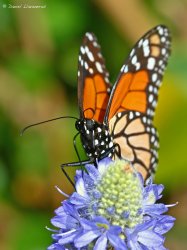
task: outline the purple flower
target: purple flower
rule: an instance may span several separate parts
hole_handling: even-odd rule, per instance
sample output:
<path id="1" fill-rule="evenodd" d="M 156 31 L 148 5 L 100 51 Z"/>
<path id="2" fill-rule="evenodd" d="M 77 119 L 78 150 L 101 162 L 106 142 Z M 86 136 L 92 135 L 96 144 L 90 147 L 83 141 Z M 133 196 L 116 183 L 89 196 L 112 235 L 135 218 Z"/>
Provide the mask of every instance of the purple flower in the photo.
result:
<path id="1" fill-rule="evenodd" d="M 82 235 L 77 237 L 74 241 L 75 247 L 80 248 L 86 245 L 89 245 L 94 239 L 95 241 L 96 239 L 95 244 L 93 249 L 96 250 L 106 249 L 107 247 L 107 242 L 110 242 L 111 245 L 117 249 L 127 249 L 125 243 L 122 239 L 118 237 L 119 235 L 122 231 L 121 227 L 117 226 L 111 226 L 109 222 L 104 218 L 101 216 L 99 217 L 95 217 L 92 221 L 85 219 L 81 219 L 81 225 L 83 229 Z"/>
<path id="2" fill-rule="evenodd" d="M 165 238 L 163 235 L 172 228 L 175 218 L 164 214 L 168 210 L 168 206 L 162 203 L 155 203 L 162 197 L 163 185 L 159 185 L 153 184 L 151 177 L 144 186 L 142 176 L 131 167 L 128 162 L 120 160 L 113 162 L 111 159 L 107 158 L 98 163 L 97 169 L 94 165 L 86 165 L 87 172 L 76 171 L 75 181 L 76 191 L 63 202 L 61 206 L 55 211 L 56 215 L 51 221 L 58 230 L 52 230 L 52 237 L 54 242 L 47 250 L 85 249 L 104 250 L 110 248 L 118 250 L 134 249 L 141 250 L 165 250 L 164 243 Z"/>

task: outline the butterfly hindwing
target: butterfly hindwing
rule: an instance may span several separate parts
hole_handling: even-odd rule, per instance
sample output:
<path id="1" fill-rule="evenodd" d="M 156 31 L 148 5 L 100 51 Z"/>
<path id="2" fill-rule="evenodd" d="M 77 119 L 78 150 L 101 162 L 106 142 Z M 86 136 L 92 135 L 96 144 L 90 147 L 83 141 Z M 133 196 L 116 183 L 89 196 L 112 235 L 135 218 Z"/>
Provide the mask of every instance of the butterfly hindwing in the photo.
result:
<path id="1" fill-rule="evenodd" d="M 150 174 L 154 172 L 158 161 L 158 156 L 157 152 L 159 145 L 157 132 L 155 128 L 153 127 L 151 119 L 144 115 L 139 112 L 129 111 L 118 113 L 110 120 L 110 132 L 113 139 L 113 143 L 120 146 L 120 153 L 117 146 L 114 153 L 114 159 L 120 157 L 124 158 L 132 163 L 136 170 L 140 172 L 144 178 L 147 178 Z"/>
<path id="2" fill-rule="evenodd" d="M 101 53 L 100 47 L 97 41 L 97 39 L 93 33 L 86 33 L 83 39 L 82 45 L 81 45 L 79 54 L 78 71 L 78 101 L 80 112 L 80 117 L 84 118 L 93 119 L 98 122 L 102 123 L 107 106 L 109 98 L 110 86 L 108 76 L 109 78 L 109 74 L 106 69 L 104 59 Z"/>
<path id="3" fill-rule="evenodd" d="M 141 38 L 136 44 L 132 50 L 128 58 L 122 67 L 120 73 L 116 82 L 112 90 L 108 105 L 106 114 L 104 119 L 107 124 L 110 120 L 116 113 L 126 111 L 137 111 L 142 113 L 146 115 L 152 119 L 154 115 L 155 108 L 157 104 L 158 92 L 170 52 L 170 41 L 171 39 L 168 28 L 162 25 L 159 25 L 152 29 Z"/>

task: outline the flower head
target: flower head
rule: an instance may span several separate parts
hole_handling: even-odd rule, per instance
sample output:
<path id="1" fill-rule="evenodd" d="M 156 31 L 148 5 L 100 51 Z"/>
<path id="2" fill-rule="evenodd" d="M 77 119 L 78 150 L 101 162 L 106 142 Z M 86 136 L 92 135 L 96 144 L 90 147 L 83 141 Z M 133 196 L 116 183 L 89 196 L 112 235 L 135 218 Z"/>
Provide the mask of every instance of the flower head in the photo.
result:
<path id="1" fill-rule="evenodd" d="M 151 177 L 145 186 L 141 175 L 135 171 L 129 163 L 123 160 L 118 160 L 114 162 L 109 158 L 106 158 L 99 162 L 97 168 L 90 164 L 86 165 L 87 172 L 82 172 L 77 170 L 75 178 L 76 191 L 65 201 L 61 204 L 63 205 L 55 211 L 56 215 L 51 221 L 54 226 L 58 228 L 52 235 L 54 242 L 47 250 L 83 249 L 88 249 L 101 250 L 113 248 L 118 250 L 133 249 L 151 249 L 149 250 L 165 249 L 163 245 L 165 239 L 163 235 L 172 228 L 175 218 L 163 214 L 168 210 L 168 206 L 161 203 L 154 203 L 162 197 L 163 185 L 159 185 L 153 184 Z"/>

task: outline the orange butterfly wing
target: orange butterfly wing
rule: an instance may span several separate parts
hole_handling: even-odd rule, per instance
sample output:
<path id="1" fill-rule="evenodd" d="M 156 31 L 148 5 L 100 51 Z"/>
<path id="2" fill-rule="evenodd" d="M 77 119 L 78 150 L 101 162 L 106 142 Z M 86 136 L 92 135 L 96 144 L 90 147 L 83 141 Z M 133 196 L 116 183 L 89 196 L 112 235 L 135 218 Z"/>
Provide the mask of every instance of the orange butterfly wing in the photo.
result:
<path id="1" fill-rule="evenodd" d="M 116 82 L 112 90 L 107 111 L 105 117 L 105 122 L 108 123 L 113 116 L 119 112 L 128 111 L 137 111 L 142 113 L 152 118 L 154 115 L 155 108 L 157 104 L 158 92 L 163 76 L 164 70 L 167 64 L 167 60 L 169 56 L 170 52 L 170 42 L 171 38 L 168 29 L 164 26 L 160 25 L 151 30 L 140 39 L 136 44 L 132 50 L 129 57 L 123 66 Z"/>
<path id="2" fill-rule="evenodd" d="M 86 33 L 85 38 L 84 36 L 83 42 L 80 48 L 79 58 L 78 77 L 78 101 L 80 112 L 80 117 L 84 118 L 93 119 L 98 122 L 102 123 L 103 121 L 109 98 L 110 86 L 108 78 L 109 75 L 105 67 L 104 60 L 101 53 L 100 47 L 94 34 L 92 33 Z"/>

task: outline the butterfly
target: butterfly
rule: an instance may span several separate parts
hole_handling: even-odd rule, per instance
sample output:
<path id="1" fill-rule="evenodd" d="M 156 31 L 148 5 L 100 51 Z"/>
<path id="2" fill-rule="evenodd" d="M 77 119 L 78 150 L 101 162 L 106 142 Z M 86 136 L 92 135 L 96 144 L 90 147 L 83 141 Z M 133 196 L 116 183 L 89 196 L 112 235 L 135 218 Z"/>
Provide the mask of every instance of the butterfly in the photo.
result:
<path id="1" fill-rule="evenodd" d="M 157 105 L 158 93 L 171 49 L 171 38 L 170 33 L 167 27 L 163 25 L 158 25 L 146 33 L 134 46 L 122 67 L 114 85 L 112 86 L 109 81 L 109 74 L 106 68 L 104 59 L 101 53 L 101 50 L 96 37 L 93 33 L 86 33 L 83 39 L 80 49 L 78 65 L 78 105 L 80 114 L 80 118 L 75 123 L 76 129 L 79 131 L 81 140 L 86 153 L 89 159 L 85 161 L 63 164 L 63 166 L 76 166 L 87 163 L 92 163 L 109 156 L 114 159 L 121 158 L 126 160 L 133 164 L 134 168 L 141 173 L 144 179 L 154 173 L 158 162 L 158 154 L 159 142 L 157 130 L 153 125 L 153 120 L 155 109 Z"/>

